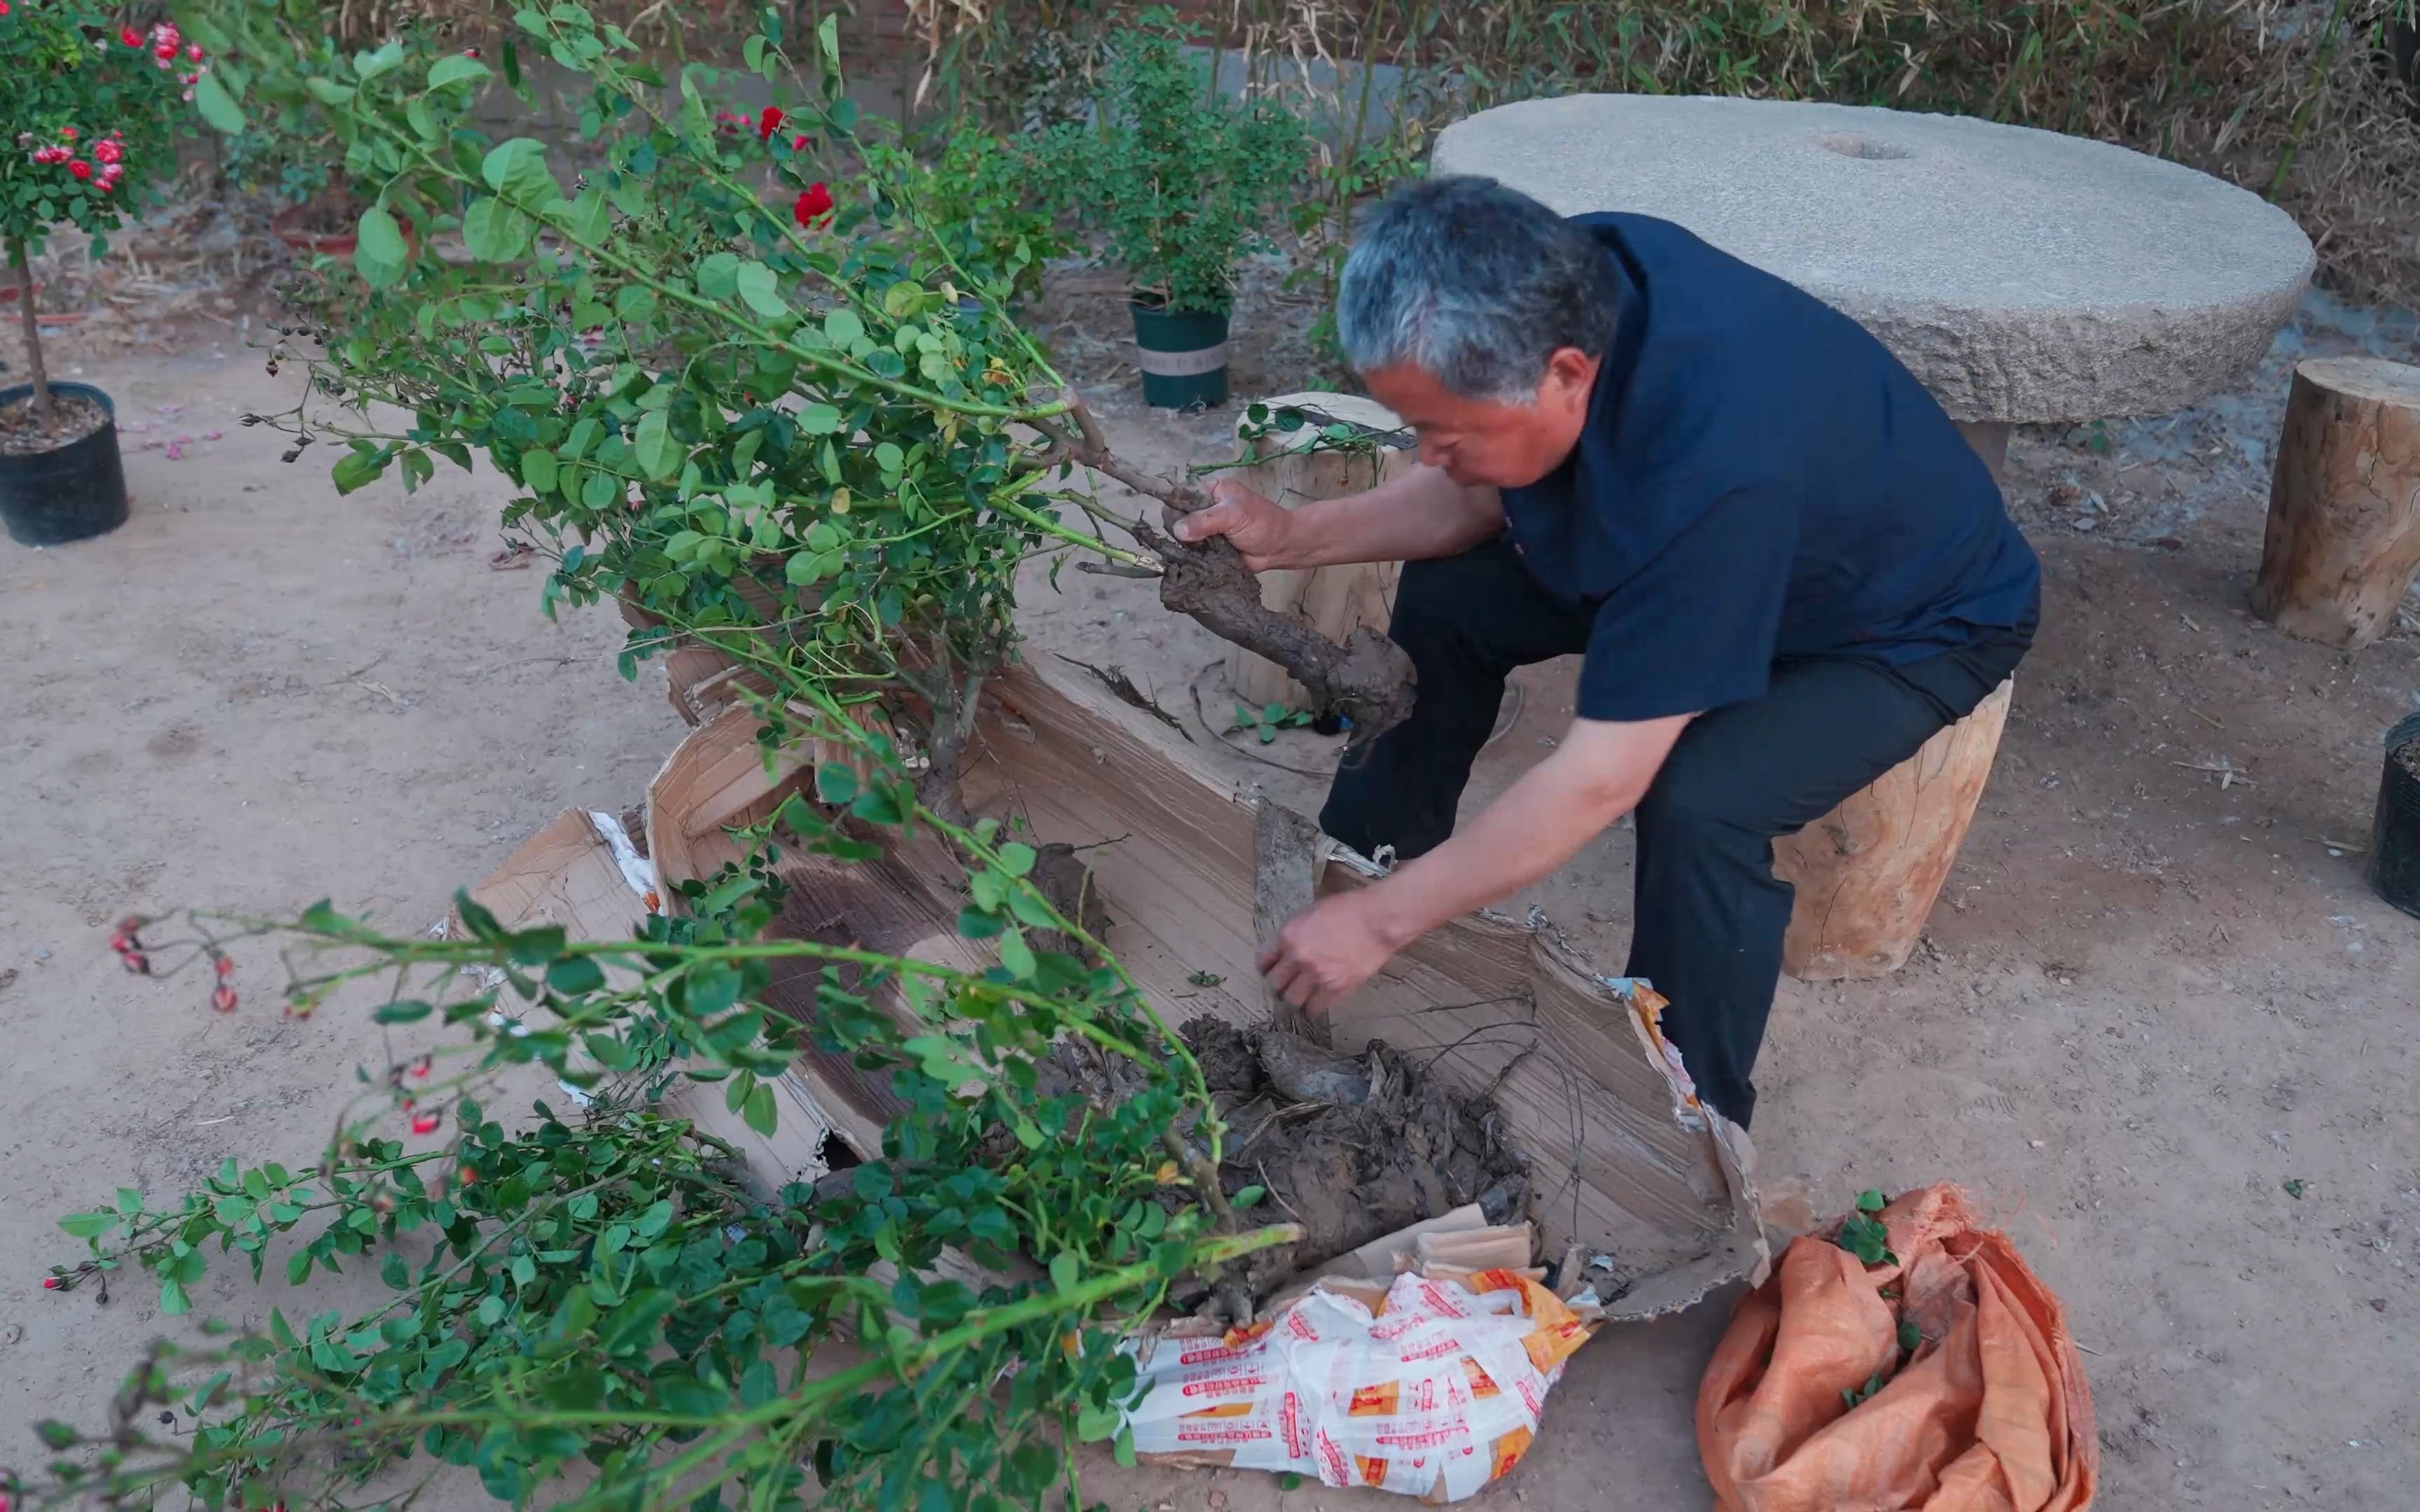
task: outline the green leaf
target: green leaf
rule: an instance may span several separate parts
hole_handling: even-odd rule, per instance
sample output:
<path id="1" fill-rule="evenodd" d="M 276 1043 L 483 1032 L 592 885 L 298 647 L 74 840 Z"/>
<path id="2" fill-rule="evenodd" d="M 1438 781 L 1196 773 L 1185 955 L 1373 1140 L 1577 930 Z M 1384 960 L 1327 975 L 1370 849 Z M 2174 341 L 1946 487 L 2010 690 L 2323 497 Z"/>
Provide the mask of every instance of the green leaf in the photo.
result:
<path id="1" fill-rule="evenodd" d="M 1019 842 L 1010 841 L 1001 845 L 999 850 L 1000 863 L 1002 869 L 1014 877 L 1024 877 L 1030 873 L 1037 858 L 1037 853 L 1031 847 Z"/>
<path id="2" fill-rule="evenodd" d="M 43 1420 L 35 1425 L 35 1431 L 44 1446 L 56 1451 L 62 1451 L 75 1446 L 79 1441 L 79 1435 L 73 1427 L 64 1423 L 54 1420 Z"/>
<path id="3" fill-rule="evenodd" d="M 842 414 L 836 408 L 827 403 L 814 402 L 802 406 L 796 418 L 796 423 L 802 433 L 812 436 L 823 436 L 836 433 L 842 425 Z"/>
<path id="4" fill-rule="evenodd" d="M 1850 1252 L 1867 1265 L 1888 1263 L 1887 1233 L 1882 1224 L 1861 1212 L 1846 1218 L 1840 1226 L 1836 1241 L 1839 1247 Z"/>
<path id="5" fill-rule="evenodd" d="M 381 206 L 373 206 L 364 211 L 358 221 L 354 263 L 357 272 L 375 288 L 390 287 L 402 278 L 410 254 L 396 218 Z"/>
<path id="6" fill-rule="evenodd" d="M 655 291 L 642 285 L 627 284 L 616 290 L 613 301 L 615 315 L 631 324 L 644 324 L 655 313 L 658 301 Z"/>
<path id="7" fill-rule="evenodd" d="M 304 80 L 304 85 L 311 94 L 324 103 L 341 108 L 350 103 L 357 92 L 354 88 L 318 75 L 311 75 Z"/>
<path id="8" fill-rule="evenodd" d="M 836 308 L 827 314 L 824 322 L 825 334 L 843 352 L 848 352 L 864 335 L 864 328 L 861 320 L 855 313 L 845 308 Z"/>
<path id="9" fill-rule="evenodd" d="M 771 1086 L 760 1083 L 749 1096 L 741 1111 L 743 1121 L 758 1134 L 768 1137 L 775 1133 L 778 1121 L 777 1108 Z"/>
<path id="10" fill-rule="evenodd" d="M 789 308 L 779 293 L 777 274 L 762 262 L 750 261 L 740 266 L 737 273 L 737 285 L 740 298 L 756 313 L 768 318 L 789 314 Z"/>
<path id="11" fill-rule="evenodd" d="M 1918 1348 L 1923 1340 L 1921 1330 L 1913 1319 L 1902 1319 L 1898 1325 L 1897 1335 L 1899 1346 L 1902 1350 L 1912 1351 Z"/>
<path id="12" fill-rule="evenodd" d="M 670 437 L 668 415 L 663 409 L 651 409 L 641 417 L 633 440 L 636 457 L 641 467 L 650 478 L 659 481 L 668 478 L 678 470 L 685 457 L 685 450 Z"/>
<path id="13" fill-rule="evenodd" d="M 481 176 L 492 190 L 517 203 L 516 208 L 541 214 L 565 197 L 547 164 L 544 144 L 534 138 L 523 137 L 508 140 L 490 150 L 482 162 Z"/>
<path id="14" fill-rule="evenodd" d="M 523 452 L 520 460 L 520 478 L 525 486 L 541 495 L 553 493 L 558 475 L 558 462 L 553 453 L 542 448 Z"/>
<path id="15" fill-rule="evenodd" d="M 455 53 L 440 59 L 427 71 L 427 88 L 436 89 L 458 84 L 482 82 L 492 75 L 485 64 L 473 57 Z"/>
<path id="16" fill-rule="evenodd" d="M 242 132 L 247 126 L 244 113 L 225 86 L 216 71 L 202 73 L 193 85 L 194 102 L 206 122 L 215 131 L 229 135 Z"/>
<path id="17" fill-rule="evenodd" d="M 1855 1200 L 1855 1206 L 1859 1211 L 1867 1213 L 1878 1213 L 1887 1206 L 1887 1198 L 1880 1189 L 1867 1189 L 1859 1194 Z"/>
<path id="18" fill-rule="evenodd" d="M 1010 930 L 1001 935 L 1000 957 L 1001 964 L 1015 978 L 1020 980 L 1031 980 L 1038 967 L 1035 956 L 1019 931 Z"/>
<path id="19" fill-rule="evenodd" d="M 507 957 L 513 964 L 531 966 L 546 964 L 561 953 L 567 936 L 561 925 L 541 925 L 509 934 L 506 941 Z"/>
<path id="20" fill-rule="evenodd" d="M 962 936 L 970 939 L 990 938 L 1001 934 L 1005 927 L 1002 921 L 990 914 L 972 908 L 960 910 L 955 921 L 956 932 Z"/>
<path id="21" fill-rule="evenodd" d="M 701 260 L 697 266 L 696 276 L 699 291 L 709 299 L 721 300 L 730 298 L 737 292 L 739 260 L 736 255 L 726 251 L 715 253 Z"/>
<path id="22" fill-rule="evenodd" d="M 389 41 L 376 50 L 357 53 L 352 59 L 356 73 L 365 84 L 400 66 L 403 59 L 403 50 L 400 41 Z"/>
<path id="23" fill-rule="evenodd" d="M 190 1301 L 181 1284 L 174 1276 L 163 1278 L 160 1285 L 159 1298 L 161 1310 L 164 1313 L 173 1316 L 182 1315 L 190 1310 Z"/>
<path id="24" fill-rule="evenodd" d="M 815 785 L 818 795 L 825 803 L 837 806 L 847 803 L 855 796 L 860 785 L 857 774 L 846 765 L 837 763 L 823 763 L 815 770 Z"/>
<path id="25" fill-rule="evenodd" d="M 1048 1269 L 1055 1289 L 1063 1296 L 1072 1293 L 1080 1280 L 1081 1267 L 1078 1257 L 1072 1251 L 1061 1250 L 1049 1263 Z"/>
<path id="26" fill-rule="evenodd" d="M 690 1014 L 702 1018 L 720 1013 L 737 1002 L 742 984 L 741 975 L 737 969 L 724 963 L 709 961 L 691 969 L 687 978 L 685 999 Z"/>
<path id="27" fill-rule="evenodd" d="M 411 1000 L 397 1000 L 382 1004 L 373 1011 L 373 1022 L 385 1025 L 412 1023 L 428 1017 L 433 1011 L 433 1006 L 426 1001 Z"/>
<path id="28" fill-rule="evenodd" d="M 101 1211 L 68 1214 L 58 1220 L 58 1226 L 71 1237 L 85 1239 L 96 1238 L 110 1231 L 119 1223 L 119 1215 L 113 1211 Z"/>
<path id="29" fill-rule="evenodd" d="M 555 960 L 546 970 L 546 980 L 549 987 L 559 993 L 572 995 L 593 992 L 605 986 L 606 977 L 602 968 L 594 959 L 584 956 L 572 956 Z"/>
<path id="30" fill-rule="evenodd" d="M 474 258 L 493 262 L 509 262 L 523 257 L 529 249 L 535 224 L 528 216 L 493 196 L 482 196 L 474 200 L 463 216 L 462 233 L 465 245 Z"/>
<path id="31" fill-rule="evenodd" d="M 1265 1187 L 1256 1184 L 1240 1188 L 1230 1200 L 1231 1207 L 1239 1209 L 1251 1207 L 1262 1201 L 1266 1195 Z"/>
<path id="32" fill-rule="evenodd" d="M 143 1204 L 141 1195 L 136 1189 L 120 1187 L 116 1191 L 116 1201 L 117 1209 L 121 1213 L 132 1214 L 141 1212 Z"/>
<path id="33" fill-rule="evenodd" d="M 593 248 L 606 240 L 612 223 L 607 200 L 602 188 L 591 186 L 576 196 L 554 204 L 546 212 L 549 221 L 564 229 L 576 243 Z"/>

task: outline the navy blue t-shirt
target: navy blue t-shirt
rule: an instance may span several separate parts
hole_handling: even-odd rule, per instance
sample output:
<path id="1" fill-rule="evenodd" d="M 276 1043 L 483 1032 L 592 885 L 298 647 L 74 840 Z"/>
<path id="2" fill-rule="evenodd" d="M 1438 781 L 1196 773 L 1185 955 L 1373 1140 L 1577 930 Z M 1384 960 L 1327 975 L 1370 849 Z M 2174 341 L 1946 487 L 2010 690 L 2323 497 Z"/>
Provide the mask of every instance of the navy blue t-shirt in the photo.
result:
<path id="1" fill-rule="evenodd" d="M 1624 312 L 1594 384 L 1587 424 L 1570 459 L 1534 486 L 1501 490 L 1509 529 L 1529 571 L 1552 595 L 1594 613 L 1575 712 L 1584 718 L 1620 721 L 1699 712 L 1761 697 L 1776 657 L 1842 653 L 1901 665 L 1999 638 L 2030 623 L 2039 595 L 2039 565 L 1979 457 L 1916 378 L 1862 326 L 1792 285 L 1720 251 L 1678 225 L 1644 216 L 1603 212 L 1575 218 L 1613 257 L 1624 283 Z"/>

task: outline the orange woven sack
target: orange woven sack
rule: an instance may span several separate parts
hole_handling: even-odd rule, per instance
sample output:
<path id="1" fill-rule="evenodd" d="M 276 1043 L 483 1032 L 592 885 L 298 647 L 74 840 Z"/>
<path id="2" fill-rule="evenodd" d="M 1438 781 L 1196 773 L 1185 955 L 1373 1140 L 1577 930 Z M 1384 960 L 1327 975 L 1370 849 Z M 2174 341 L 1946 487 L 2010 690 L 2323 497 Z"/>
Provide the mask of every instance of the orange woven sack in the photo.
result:
<path id="1" fill-rule="evenodd" d="M 1903 1195 L 1880 1211 L 1890 1257 L 1870 1268 L 1828 1237 L 1807 1235 L 1791 1243 L 1771 1279 L 1743 1301 L 1708 1365 L 1698 1398 L 1696 1430 L 1719 1512 L 2079 1512 L 2092 1502 L 2099 1451 L 2086 1382 L 2059 1305 L 2001 1233 L 1978 1227 L 1961 1190 L 1940 1184 Z"/>

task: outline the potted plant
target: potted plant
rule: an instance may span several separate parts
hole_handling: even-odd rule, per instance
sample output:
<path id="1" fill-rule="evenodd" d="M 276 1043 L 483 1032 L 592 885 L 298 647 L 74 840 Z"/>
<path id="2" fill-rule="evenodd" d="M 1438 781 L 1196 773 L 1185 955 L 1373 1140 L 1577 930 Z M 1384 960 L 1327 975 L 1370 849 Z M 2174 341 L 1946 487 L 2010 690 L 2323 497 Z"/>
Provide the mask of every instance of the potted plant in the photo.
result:
<path id="1" fill-rule="evenodd" d="M 0 8 L 0 64 L 9 84 L 0 94 L 0 246 L 13 273 L 30 381 L 0 389 L 0 523 L 22 544 L 46 546 L 95 536 L 124 523 L 128 507 L 112 404 L 106 393 L 88 384 L 50 381 L 43 363 L 32 263 L 54 227 L 64 221 L 94 235 L 96 252 L 105 251 L 105 236 L 128 217 L 143 184 L 174 164 L 170 136 L 180 93 L 189 94 L 207 68 L 200 52 L 164 22 L 147 31 L 108 26 L 102 11 L 55 0 L 10 0 Z"/>
<path id="2" fill-rule="evenodd" d="M 1096 126 L 1053 128 L 1040 159 L 1052 164 L 1061 201 L 1104 233 L 1129 275 L 1132 311 L 1147 402 L 1179 409 L 1221 403 L 1228 393 L 1226 345 L 1236 268 L 1243 255 L 1269 244 L 1261 232 L 1306 162 L 1308 139 L 1300 121 L 1271 100 L 1239 100 L 1215 88 L 1206 64 L 1187 47 L 1194 33 L 1162 8 L 1115 39 Z"/>

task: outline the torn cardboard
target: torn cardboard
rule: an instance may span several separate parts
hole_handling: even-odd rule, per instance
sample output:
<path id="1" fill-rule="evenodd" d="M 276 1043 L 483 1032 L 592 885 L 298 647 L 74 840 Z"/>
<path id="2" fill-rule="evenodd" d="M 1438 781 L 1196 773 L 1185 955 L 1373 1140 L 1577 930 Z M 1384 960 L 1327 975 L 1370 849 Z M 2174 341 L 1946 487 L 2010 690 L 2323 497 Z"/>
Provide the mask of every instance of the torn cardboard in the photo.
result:
<path id="1" fill-rule="evenodd" d="M 1493 1095 L 1532 1172 L 1532 1216 L 1550 1257 L 1575 1246 L 1611 1260 L 1603 1276 L 1607 1317 L 1642 1319 L 1683 1308 L 1730 1279 L 1761 1276 L 1767 1261 L 1745 1134 L 1702 1104 L 1655 1026 L 1663 1001 L 1643 985 L 1603 977 L 1548 929 L 1483 912 L 1454 920 L 1417 941 L 1327 1020 L 1335 1049 L 1355 1054 L 1375 1038 L 1421 1057 L 1466 1090 Z M 1109 914 L 1106 944 L 1170 1022 L 1207 1011 L 1243 1026 L 1267 1021 L 1258 973 L 1261 830 L 1259 797 L 1091 681 L 1039 664 L 1003 670 L 991 678 L 962 791 L 970 810 L 1023 819 L 1032 839 L 1079 844 Z M 981 969 L 990 962 L 954 928 L 961 900 L 958 867 L 925 836 L 895 837 L 880 859 L 855 865 L 792 854 L 779 867 L 791 893 L 774 932 Z M 807 759 L 786 751 L 767 764 L 752 712 L 736 705 L 689 735 L 650 789 L 649 833 L 663 897 L 742 854 L 722 826 L 763 817 L 803 782 Z M 783 1080 L 783 1143 L 797 1103 L 811 1109 L 862 1158 L 878 1154 L 881 1126 L 901 1109 L 888 1084 L 839 1057 L 803 1057 Z M 745 1149 L 764 1144 L 706 1088 L 686 1109 L 702 1127 Z M 1321 858 L 1314 886 L 1324 895 L 1369 885 L 1377 870 L 1347 852 Z M 782 1012 L 812 1016 L 814 966 L 804 962 L 768 996 Z M 875 999 L 907 1025 L 914 1011 L 888 986 Z"/>

